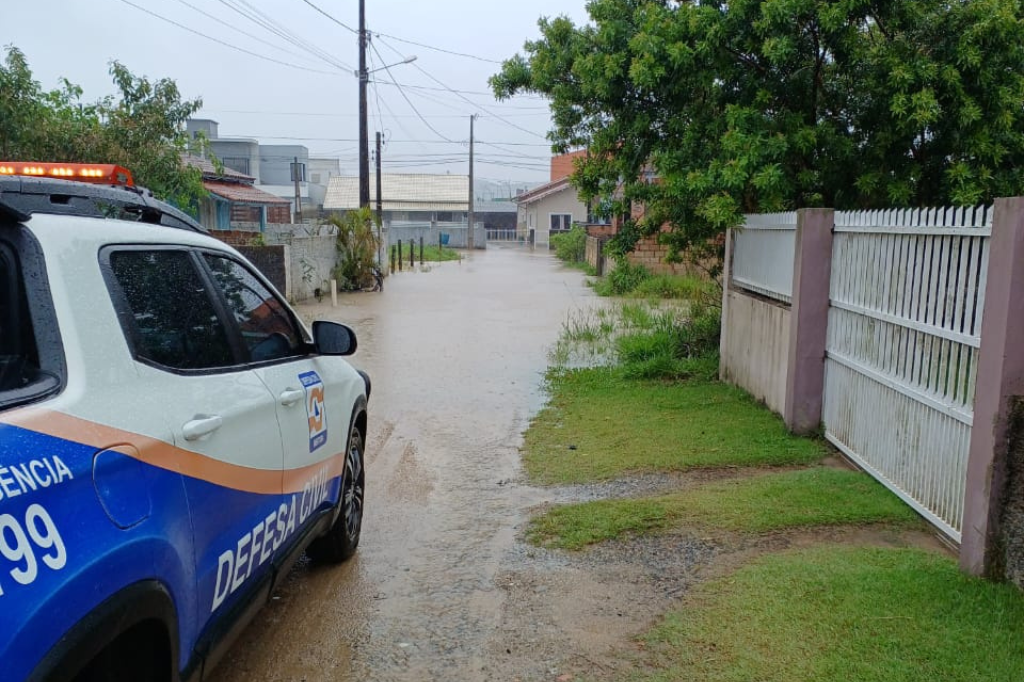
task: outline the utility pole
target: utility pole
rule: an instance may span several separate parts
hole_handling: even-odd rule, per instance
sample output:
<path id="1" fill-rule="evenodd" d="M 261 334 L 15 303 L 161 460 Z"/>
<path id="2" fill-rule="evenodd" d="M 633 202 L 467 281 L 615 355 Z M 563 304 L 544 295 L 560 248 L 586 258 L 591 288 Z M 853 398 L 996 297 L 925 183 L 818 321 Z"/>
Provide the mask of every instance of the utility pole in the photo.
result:
<path id="1" fill-rule="evenodd" d="M 383 272 L 382 231 L 382 226 L 383 222 L 382 213 L 382 191 L 381 168 L 381 132 L 376 132 L 376 156 L 375 160 L 376 168 L 376 203 L 377 227 L 378 249 L 378 264 Z"/>
<path id="2" fill-rule="evenodd" d="M 475 115 L 470 115 L 470 122 L 469 161 L 469 188 L 468 219 L 467 248 L 471 251 L 474 247 L 474 123 Z"/>
<path id="3" fill-rule="evenodd" d="M 295 197 L 295 216 L 294 223 L 302 223 L 301 201 L 300 180 L 302 174 L 297 155 L 296 156 L 292 165 L 292 174 L 294 183 Z"/>
<path id="4" fill-rule="evenodd" d="M 370 203 L 370 197 L 368 147 L 367 92 L 368 74 L 366 64 L 366 52 L 368 44 L 368 39 L 365 24 L 365 0 L 359 0 L 359 70 L 358 74 L 359 82 L 359 143 L 360 207 L 368 207 Z"/>

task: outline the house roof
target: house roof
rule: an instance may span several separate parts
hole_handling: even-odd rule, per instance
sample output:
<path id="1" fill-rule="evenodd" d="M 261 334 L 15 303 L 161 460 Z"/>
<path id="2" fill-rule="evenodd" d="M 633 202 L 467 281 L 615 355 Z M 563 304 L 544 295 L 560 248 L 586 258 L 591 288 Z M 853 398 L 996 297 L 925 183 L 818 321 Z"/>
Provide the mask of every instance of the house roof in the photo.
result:
<path id="1" fill-rule="evenodd" d="M 224 166 L 222 172 L 217 172 L 216 168 L 210 160 L 203 158 L 191 156 L 186 156 L 184 159 L 185 163 L 201 170 L 204 180 L 229 179 L 237 181 L 246 181 L 250 184 L 255 183 L 255 178 L 233 170 Z"/>
<path id="2" fill-rule="evenodd" d="M 437 211 L 468 211 L 469 176 L 454 175 L 407 174 L 382 174 L 382 210 Z M 330 179 L 323 206 L 325 210 L 351 210 L 359 208 L 359 178 L 351 176 L 335 176 Z M 370 188 L 371 206 L 376 204 L 376 183 L 371 179 Z"/>
<path id="3" fill-rule="evenodd" d="M 570 187 L 568 178 L 563 178 L 555 181 L 550 182 L 523 193 L 516 197 L 517 204 L 530 204 L 557 193 L 561 192 Z"/>
<path id="4" fill-rule="evenodd" d="M 288 199 L 284 199 L 263 191 L 249 184 L 221 182 L 208 180 L 203 182 L 205 188 L 210 192 L 220 198 L 236 203 L 264 205 L 287 205 L 291 203 Z"/>

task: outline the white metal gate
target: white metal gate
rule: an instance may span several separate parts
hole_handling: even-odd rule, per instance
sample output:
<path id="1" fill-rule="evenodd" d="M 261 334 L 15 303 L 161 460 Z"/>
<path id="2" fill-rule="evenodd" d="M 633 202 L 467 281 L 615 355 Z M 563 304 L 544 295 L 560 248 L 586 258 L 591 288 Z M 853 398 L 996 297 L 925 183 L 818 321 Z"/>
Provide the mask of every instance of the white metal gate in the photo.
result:
<path id="1" fill-rule="evenodd" d="M 959 543 L 961 535 L 965 479 L 973 414 L 978 354 L 992 219 L 992 208 L 836 213 L 831 278 L 823 419 L 827 439 Z"/>

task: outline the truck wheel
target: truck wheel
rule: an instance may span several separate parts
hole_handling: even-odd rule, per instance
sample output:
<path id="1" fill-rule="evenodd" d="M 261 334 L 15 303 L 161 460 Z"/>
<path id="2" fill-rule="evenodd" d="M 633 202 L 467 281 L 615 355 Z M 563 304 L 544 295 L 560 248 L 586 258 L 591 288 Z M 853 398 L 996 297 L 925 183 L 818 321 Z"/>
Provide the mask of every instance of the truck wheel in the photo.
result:
<path id="1" fill-rule="evenodd" d="M 350 558 L 356 551 L 359 541 L 363 514 L 364 492 L 363 443 L 362 433 L 354 427 L 349 438 L 345 461 L 345 467 L 339 504 L 341 508 L 340 513 L 331 528 L 327 533 L 310 544 L 306 552 L 313 560 L 328 563 L 340 563 Z"/>

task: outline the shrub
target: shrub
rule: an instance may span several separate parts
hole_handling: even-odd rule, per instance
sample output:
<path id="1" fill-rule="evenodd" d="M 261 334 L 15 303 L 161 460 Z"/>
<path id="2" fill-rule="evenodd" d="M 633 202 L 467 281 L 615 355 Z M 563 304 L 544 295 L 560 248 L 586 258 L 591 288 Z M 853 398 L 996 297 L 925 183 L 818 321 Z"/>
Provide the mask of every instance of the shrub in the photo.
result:
<path id="1" fill-rule="evenodd" d="M 376 262 L 378 244 L 375 231 L 376 219 L 372 211 L 365 207 L 355 211 L 349 211 L 342 216 L 334 215 L 328 219 L 328 224 L 335 226 L 337 230 L 336 246 L 338 258 L 334 275 L 340 290 L 356 290 L 372 284 L 374 280 L 373 270 Z"/>
<path id="2" fill-rule="evenodd" d="M 578 225 L 574 225 L 569 232 L 556 234 L 551 237 L 551 244 L 554 246 L 556 255 L 560 260 L 570 263 L 579 263 L 585 261 L 586 243 L 587 235 L 585 229 Z"/>
<path id="3" fill-rule="evenodd" d="M 631 264 L 625 257 L 617 257 L 614 269 L 594 285 L 595 292 L 602 296 L 622 296 L 630 294 L 638 288 L 643 282 L 651 277 L 651 273 L 644 266 Z"/>

